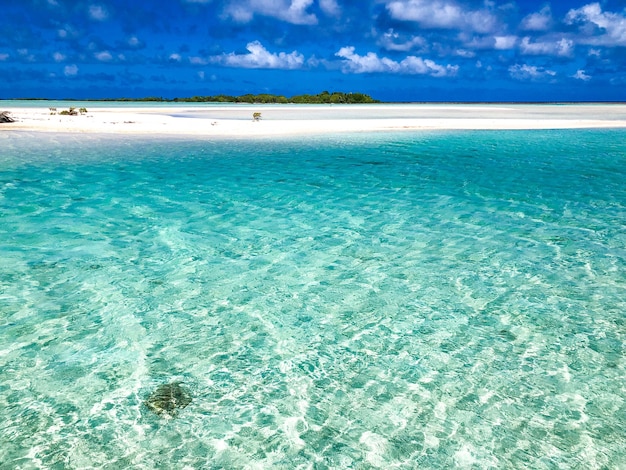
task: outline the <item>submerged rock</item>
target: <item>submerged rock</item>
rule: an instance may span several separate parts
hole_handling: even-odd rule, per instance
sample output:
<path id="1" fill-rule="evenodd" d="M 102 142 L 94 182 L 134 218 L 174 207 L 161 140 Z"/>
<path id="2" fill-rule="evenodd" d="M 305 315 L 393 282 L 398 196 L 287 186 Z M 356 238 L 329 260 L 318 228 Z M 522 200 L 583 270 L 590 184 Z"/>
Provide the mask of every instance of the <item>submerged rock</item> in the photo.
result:
<path id="1" fill-rule="evenodd" d="M 190 394 L 181 386 L 179 381 L 159 386 L 147 399 L 144 403 L 149 409 L 159 416 L 172 418 L 176 416 L 179 410 L 184 408 L 191 403 L 192 399 Z"/>

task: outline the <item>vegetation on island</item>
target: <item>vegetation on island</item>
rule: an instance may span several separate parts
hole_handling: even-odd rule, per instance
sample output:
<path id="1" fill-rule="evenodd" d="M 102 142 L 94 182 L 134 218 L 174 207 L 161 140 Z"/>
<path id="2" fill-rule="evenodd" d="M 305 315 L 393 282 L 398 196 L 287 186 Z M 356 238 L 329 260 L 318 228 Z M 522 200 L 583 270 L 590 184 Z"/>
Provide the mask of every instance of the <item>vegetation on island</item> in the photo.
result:
<path id="1" fill-rule="evenodd" d="M 322 91 L 324 92 L 314 95 L 306 94 L 293 96 L 289 98 L 282 95 L 264 94 L 246 94 L 238 96 L 221 94 L 212 96 L 198 96 L 168 99 L 160 97 L 132 98 L 122 98 L 114 101 L 160 102 L 172 102 L 193 103 L 206 102 L 229 103 L 272 104 L 286 104 L 290 103 L 299 104 L 356 104 L 379 103 L 379 101 L 366 94 L 356 92 L 352 93 L 336 92 Z"/>
<path id="2" fill-rule="evenodd" d="M 67 110 L 64 110 L 58 113 L 60 115 L 66 115 L 75 116 L 79 114 L 79 113 L 82 115 L 88 112 L 86 108 L 82 107 L 77 111 L 75 107 L 71 107 Z M 57 114 L 57 112 L 56 108 L 49 108 L 51 112 L 52 115 Z"/>

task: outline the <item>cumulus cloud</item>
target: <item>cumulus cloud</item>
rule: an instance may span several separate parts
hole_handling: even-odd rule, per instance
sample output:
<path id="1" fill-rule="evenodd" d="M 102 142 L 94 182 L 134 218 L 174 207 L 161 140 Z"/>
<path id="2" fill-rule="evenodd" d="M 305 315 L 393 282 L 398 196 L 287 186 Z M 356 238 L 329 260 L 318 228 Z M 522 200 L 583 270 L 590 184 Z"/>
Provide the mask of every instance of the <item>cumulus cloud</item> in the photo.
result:
<path id="1" fill-rule="evenodd" d="M 182 58 L 180 54 L 176 53 L 172 53 L 169 57 L 168 59 L 171 61 L 177 62 L 181 62 Z"/>
<path id="2" fill-rule="evenodd" d="M 395 51 L 401 51 L 406 52 L 415 48 L 422 49 L 426 46 L 426 41 L 424 38 L 417 36 L 413 36 L 405 37 L 396 32 L 392 29 L 390 29 L 380 37 L 378 44 L 386 50 Z"/>
<path id="3" fill-rule="evenodd" d="M 226 14 L 238 22 L 245 23 L 249 22 L 256 14 L 271 17 L 293 24 L 306 25 L 317 24 L 318 21 L 315 15 L 306 11 L 313 4 L 314 0 L 253 0 L 237 1 L 233 0 L 227 6 L 225 10 Z"/>
<path id="4" fill-rule="evenodd" d="M 588 76 L 585 71 L 581 69 L 580 69 L 571 77 L 573 78 L 584 81 L 588 81 L 592 78 L 589 74 Z"/>
<path id="5" fill-rule="evenodd" d="M 549 42 L 547 41 L 531 42 L 529 37 L 524 37 L 520 44 L 520 50 L 522 54 L 529 55 L 545 55 L 566 57 L 570 57 L 573 55 L 574 47 L 574 43 L 571 39 L 561 38 L 560 40 Z"/>
<path id="6" fill-rule="evenodd" d="M 467 58 L 473 58 L 477 55 L 474 51 L 470 51 L 465 49 L 459 49 L 455 50 L 454 54 L 460 57 Z"/>
<path id="7" fill-rule="evenodd" d="M 400 62 L 395 61 L 386 57 L 379 57 L 376 53 L 370 52 L 363 56 L 356 54 L 354 47 L 350 46 L 341 48 L 335 55 L 343 59 L 343 69 L 344 73 L 375 73 L 377 72 L 388 73 L 426 75 L 437 77 L 454 76 L 457 72 L 459 67 L 450 65 L 443 66 L 429 59 L 424 59 L 414 56 L 408 56 Z"/>
<path id="8" fill-rule="evenodd" d="M 468 38 L 462 35 L 461 39 L 465 40 L 463 45 L 466 49 L 477 50 L 510 50 L 515 48 L 519 42 L 519 38 L 514 35 L 493 36 L 489 35 L 474 35 Z"/>
<path id="9" fill-rule="evenodd" d="M 91 19 L 98 21 L 105 21 L 110 16 L 106 8 L 101 5 L 94 4 L 89 6 L 89 15 Z"/>
<path id="10" fill-rule="evenodd" d="M 494 47 L 497 50 L 508 50 L 513 49 L 516 45 L 518 40 L 517 36 L 495 36 L 494 39 L 495 42 Z"/>
<path id="11" fill-rule="evenodd" d="M 566 14 L 565 22 L 572 25 L 577 24 L 581 25 L 581 31 L 584 36 L 580 41 L 587 44 L 596 45 L 602 45 L 611 47 L 616 46 L 626 46 L 626 15 L 612 12 L 603 12 L 600 3 L 591 3 L 580 8 L 571 10 Z"/>
<path id="12" fill-rule="evenodd" d="M 129 47 L 134 49 L 138 49 L 143 47 L 143 43 L 135 36 L 131 36 L 128 40 L 127 43 Z"/>
<path id="13" fill-rule="evenodd" d="M 191 56 L 193 57 L 189 57 L 189 62 L 193 65 L 206 65 L 210 62 L 206 59 L 201 57 L 195 56 Z M 171 55 L 170 58 L 172 57 Z"/>
<path id="14" fill-rule="evenodd" d="M 542 67 L 532 66 L 525 64 L 516 64 L 509 67 L 509 73 L 511 77 L 517 80 L 524 81 L 535 81 L 553 77 L 556 76 L 556 72 L 551 70 L 547 70 Z"/>
<path id="15" fill-rule="evenodd" d="M 520 26 L 522 30 L 531 31 L 545 31 L 549 30 L 553 22 L 551 10 L 549 5 L 547 5 L 538 12 L 530 14 L 523 19 Z"/>
<path id="16" fill-rule="evenodd" d="M 392 18 L 397 20 L 418 22 L 423 28 L 450 29 L 455 29 L 485 33 L 493 31 L 497 25 L 497 18 L 489 11 L 485 9 L 477 10 L 468 10 L 452 0 L 386 0 L 386 7 Z"/>
<path id="17" fill-rule="evenodd" d="M 55 61 L 56 62 L 63 62 L 66 58 L 66 56 L 58 51 L 53 54 L 53 58 Z"/>
<path id="18" fill-rule="evenodd" d="M 101 51 L 99 52 L 94 54 L 94 56 L 98 61 L 105 62 L 112 60 L 112 54 L 108 51 Z"/>
<path id="19" fill-rule="evenodd" d="M 72 77 L 77 75 L 79 70 L 77 66 L 74 64 L 70 65 L 68 65 L 64 67 L 64 75 L 67 77 Z"/>
<path id="20" fill-rule="evenodd" d="M 341 15 L 341 9 L 336 0 L 319 0 L 319 6 L 322 11 L 327 15 L 335 17 Z"/>
<path id="21" fill-rule="evenodd" d="M 246 49 L 250 52 L 247 54 L 240 54 L 230 53 L 212 57 L 212 62 L 218 63 L 230 67 L 262 69 L 298 69 L 302 67 L 304 63 L 304 56 L 296 51 L 289 53 L 282 52 L 278 53 L 271 53 L 258 41 L 254 41 L 247 44 Z"/>
<path id="22" fill-rule="evenodd" d="M 16 51 L 18 54 L 22 59 L 23 60 L 27 62 L 36 62 L 35 55 L 31 53 L 30 54 L 28 49 L 26 48 L 20 48 Z"/>

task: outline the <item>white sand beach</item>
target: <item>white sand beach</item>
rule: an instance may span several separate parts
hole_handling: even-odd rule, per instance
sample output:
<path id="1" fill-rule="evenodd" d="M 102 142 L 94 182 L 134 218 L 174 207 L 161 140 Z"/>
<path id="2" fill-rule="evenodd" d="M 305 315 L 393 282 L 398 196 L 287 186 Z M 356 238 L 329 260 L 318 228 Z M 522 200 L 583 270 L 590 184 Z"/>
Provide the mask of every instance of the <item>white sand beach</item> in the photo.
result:
<path id="1" fill-rule="evenodd" d="M 0 130 L 17 130 L 62 133 L 90 133 L 236 137 L 253 137 L 334 133 L 415 130 L 517 130 L 595 128 L 626 128 L 626 104 L 509 105 L 401 104 L 345 105 L 188 105 L 154 104 L 138 106 L 118 106 L 99 103 L 85 113 L 74 116 L 61 115 L 51 112 L 49 108 L 34 106 L 2 107 L 1 111 L 9 111 L 16 122 L 0 124 Z M 261 119 L 254 122 L 252 113 L 261 113 Z"/>

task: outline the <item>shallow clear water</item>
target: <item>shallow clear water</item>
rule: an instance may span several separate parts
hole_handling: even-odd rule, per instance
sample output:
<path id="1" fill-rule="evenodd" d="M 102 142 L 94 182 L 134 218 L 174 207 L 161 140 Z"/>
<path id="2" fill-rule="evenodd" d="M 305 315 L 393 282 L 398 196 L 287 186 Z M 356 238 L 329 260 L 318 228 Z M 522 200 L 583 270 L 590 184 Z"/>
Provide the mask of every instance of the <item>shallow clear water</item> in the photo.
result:
<path id="1" fill-rule="evenodd" d="M 0 144 L 0 467 L 5 468 L 501 468 L 617 468 L 626 465 L 625 341 L 626 328 L 626 131 L 447 132 L 357 135 L 272 141 L 197 141 L 1 133 Z M 142 403 L 159 385 L 181 380 L 194 400 L 173 419 L 159 418 Z"/>

